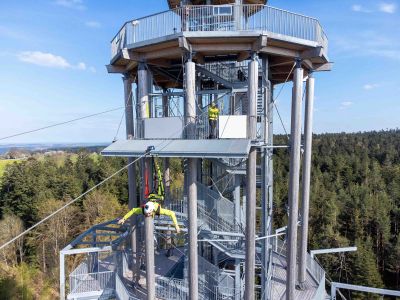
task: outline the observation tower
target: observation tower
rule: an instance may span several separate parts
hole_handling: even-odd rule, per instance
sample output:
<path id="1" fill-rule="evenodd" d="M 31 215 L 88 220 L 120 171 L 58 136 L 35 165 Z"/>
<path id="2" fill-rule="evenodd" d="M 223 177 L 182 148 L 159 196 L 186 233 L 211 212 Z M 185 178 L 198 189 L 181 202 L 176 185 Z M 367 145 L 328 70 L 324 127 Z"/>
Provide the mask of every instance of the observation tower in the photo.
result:
<path id="1" fill-rule="evenodd" d="M 312 126 L 315 72 L 330 70 L 327 37 L 317 19 L 271 7 L 263 0 L 168 0 L 169 10 L 149 16 L 126 22 L 111 41 L 111 59 L 107 67 L 108 72 L 122 75 L 125 96 L 126 140 L 117 140 L 101 152 L 103 156 L 128 157 L 129 208 L 139 207 L 145 203 L 148 186 L 152 186 L 157 167 L 154 162 L 161 166 L 166 194 L 160 205 L 175 212 L 182 233 L 175 233 L 170 219 L 164 216 L 146 217 L 142 215 L 133 216 L 122 226 L 114 220 L 94 226 L 60 252 L 60 283 L 61 299 L 287 299 L 326 299 L 325 272 L 309 254 L 307 248 Z M 290 156 L 288 223 L 284 228 L 272 228 L 274 210 L 273 175 L 274 148 L 288 147 Z M 275 102 L 274 87 L 281 84 L 292 84 L 290 142 L 284 145 L 275 145 L 273 137 Z M 171 187 L 170 158 L 182 159 L 184 182 L 183 187 Z M 210 138 L 210 131 L 214 130 L 209 119 L 209 108 L 213 102 L 219 109 L 214 138 Z M 70 269 L 65 258 L 77 255 L 84 257 L 76 268 Z M 300 112 L 305 101 L 304 123 Z M 304 140 L 300 139 L 302 124 L 304 124 Z M 302 171 L 302 186 L 298 183 Z"/>

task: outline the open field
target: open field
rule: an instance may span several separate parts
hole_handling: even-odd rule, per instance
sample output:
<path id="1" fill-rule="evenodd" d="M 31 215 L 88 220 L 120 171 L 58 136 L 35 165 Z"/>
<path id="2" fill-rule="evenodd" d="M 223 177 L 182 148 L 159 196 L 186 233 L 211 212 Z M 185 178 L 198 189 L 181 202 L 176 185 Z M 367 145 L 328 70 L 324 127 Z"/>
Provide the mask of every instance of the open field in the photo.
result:
<path id="1" fill-rule="evenodd" d="M 0 161 L 0 179 L 3 176 L 6 166 L 15 162 L 19 162 L 23 160 L 24 159 L 3 159 L 1 160 Z"/>

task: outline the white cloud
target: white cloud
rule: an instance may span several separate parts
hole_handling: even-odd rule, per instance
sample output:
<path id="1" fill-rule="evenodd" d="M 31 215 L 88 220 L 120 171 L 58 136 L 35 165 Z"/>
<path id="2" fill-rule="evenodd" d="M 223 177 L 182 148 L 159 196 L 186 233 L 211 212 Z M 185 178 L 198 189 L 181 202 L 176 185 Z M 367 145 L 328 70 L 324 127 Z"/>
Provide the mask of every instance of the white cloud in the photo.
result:
<path id="1" fill-rule="evenodd" d="M 374 89 L 380 86 L 379 84 L 365 84 L 363 87 L 363 89 L 368 90 Z"/>
<path id="2" fill-rule="evenodd" d="M 37 65 L 41 66 L 57 68 L 70 68 L 71 64 L 64 58 L 50 53 L 46 53 L 38 51 L 26 51 L 19 53 L 17 56 L 20 61 Z"/>
<path id="3" fill-rule="evenodd" d="M 77 64 L 76 68 L 80 70 L 86 70 L 86 67 L 85 63 L 81 62 Z"/>
<path id="4" fill-rule="evenodd" d="M 83 0 L 55 0 L 54 4 L 61 6 L 73 9 L 82 10 L 86 9 L 86 7 L 83 3 Z"/>
<path id="5" fill-rule="evenodd" d="M 397 6 L 395 3 L 391 3 L 381 2 L 379 5 L 379 10 L 382 12 L 392 14 L 396 12 Z"/>
<path id="6" fill-rule="evenodd" d="M 85 22 L 85 25 L 90 28 L 101 28 L 101 24 L 99 22 L 95 21 L 89 21 Z"/>
<path id="7" fill-rule="evenodd" d="M 368 13 L 372 12 L 371 10 L 367 9 L 361 5 L 357 4 L 353 4 L 355 5 L 352 5 L 351 9 L 353 10 L 351 11 L 358 12 Z"/>
<path id="8" fill-rule="evenodd" d="M 24 51 L 17 54 L 17 58 L 22 62 L 28 63 L 40 66 L 48 67 L 52 68 L 69 69 L 67 68 L 82 70 L 86 70 L 87 68 L 86 63 L 80 62 L 76 65 L 71 64 L 68 60 L 61 56 L 56 55 L 51 53 L 47 53 L 39 51 Z"/>
<path id="9" fill-rule="evenodd" d="M 339 108 L 340 110 L 344 110 L 348 108 L 353 105 L 353 102 L 349 101 L 343 101 L 345 102 L 341 102 L 341 104 Z"/>

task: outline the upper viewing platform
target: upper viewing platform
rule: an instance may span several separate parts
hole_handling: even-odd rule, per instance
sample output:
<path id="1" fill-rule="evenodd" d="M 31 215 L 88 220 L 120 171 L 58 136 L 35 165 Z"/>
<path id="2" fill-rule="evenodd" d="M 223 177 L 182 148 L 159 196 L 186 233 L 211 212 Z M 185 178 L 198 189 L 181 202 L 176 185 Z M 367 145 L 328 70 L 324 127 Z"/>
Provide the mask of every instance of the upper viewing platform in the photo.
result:
<path id="1" fill-rule="evenodd" d="M 203 64 L 209 56 L 223 55 L 235 58 L 239 61 L 245 59 L 246 53 L 253 51 L 279 57 L 299 57 L 316 65 L 310 68 L 315 69 L 328 62 L 328 40 L 318 20 L 313 18 L 261 4 L 248 4 L 238 5 L 224 4 L 222 5 L 191 5 L 183 6 L 142 18 L 126 22 L 115 36 L 111 42 L 111 65 L 115 68 L 110 72 L 122 72 L 125 67 L 129 65 L 129 69 L 136 68 L 135 61 L 147 61 L 164 59 L 173 60 L 180 60 L 184 51 L 189 51 L 195 54 L 193 58 L 197 63 Z M 171 0 L 168 5 L 174 8 L 174 2 L 180 2 Z M 230 1 L 215 1 L 211 3 L 224 3 Z M 251 3 L 260 3 L 258 0 Z"/>

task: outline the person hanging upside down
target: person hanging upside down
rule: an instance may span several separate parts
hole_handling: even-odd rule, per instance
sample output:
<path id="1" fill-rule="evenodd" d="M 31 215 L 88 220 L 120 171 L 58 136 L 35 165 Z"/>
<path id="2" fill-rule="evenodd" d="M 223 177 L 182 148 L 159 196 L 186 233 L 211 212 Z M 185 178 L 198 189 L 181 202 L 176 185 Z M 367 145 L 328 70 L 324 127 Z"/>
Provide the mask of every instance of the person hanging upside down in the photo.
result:
<path id="1" fill-rule="evenodd" d="M 144 206 L 131 209 L 127 214 L 125 214 L 123 218 L 118 221 L 118 224 L 124 224 L 126 220 L 132 216 L 133 215 L 137 215 L 142 214 L 146 217 L 153 217 L 153 219 L 155 215 L 163 215 L 167 216 L 171 218 L 174 224 L 177 233 L 180 233 L 180 229 L 174 212 L 170 210 L 161 208 L 161 205 L 158 203 L 150 201 L 148 201 Z"/>

